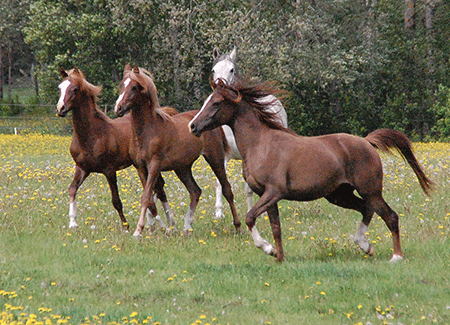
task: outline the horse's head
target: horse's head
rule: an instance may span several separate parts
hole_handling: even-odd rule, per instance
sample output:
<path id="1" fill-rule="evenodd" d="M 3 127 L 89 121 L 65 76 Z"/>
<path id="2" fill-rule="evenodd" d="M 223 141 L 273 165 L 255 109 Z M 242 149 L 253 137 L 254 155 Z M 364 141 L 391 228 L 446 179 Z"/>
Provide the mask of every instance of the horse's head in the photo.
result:
<path id="1" fill-rule="evenodd" d="M 63 117 L 67 115 L 67 113 L 75 107 L 78 107 L 82 105 L 81 98 L 84 96 L 92 96 L 94 103 L 97 99 L 97 97 L 101 90 L 101 88 L 93 85 L 87 82 L 82 72 L 76 67 L 69 71 L 65 71 L 61 66 L 60 70 L 60 74 L 63 80 L 58 87 L 60 92 L 60 96 L 57 105 L 57 116 Z"/>
<path id="2" fill-rule="evenodd" d="M 143 106 L 149 102 L 151 107 L 159 107 L 159 100 L 158 100 L 156 87 L 153 82 L 153 78 L 150 72 L 136 66 L 133 68 L 128 64 L 125 66 L 123 79 L 119 86 L 119 96 L 115 105 L 115 113 L 119 116 L 123 116 L 129 111 L 135 108 Z"/>
<path id="3" fill-rule="evenodd" d="M 228 54 L 220 55 L 218 50 L 216 47 L 213 51 L 213 55 L 214 61 L 212 71 L 212 78 L 214 83 L 217 83 L 219 79 L 222 79 L 230 85 L 234 83 L 237 77 L 236 58 L 236 48 L 234 47 L 232 51 Z"/>
<path id="4" fill-rule="evenodd" d="M 225 124 L 231 124 L 239 107 L 239 105 L 242 99 L 242 95 L 230 86 L 223 80 L 219 79 L 216 83 L 212 83 L 214 91 L 205 101 L 199 113 L 193 118 L 189 124 L 189 129 L 194 135 L 199 136 L 205 131 L 210 130 Z"/>

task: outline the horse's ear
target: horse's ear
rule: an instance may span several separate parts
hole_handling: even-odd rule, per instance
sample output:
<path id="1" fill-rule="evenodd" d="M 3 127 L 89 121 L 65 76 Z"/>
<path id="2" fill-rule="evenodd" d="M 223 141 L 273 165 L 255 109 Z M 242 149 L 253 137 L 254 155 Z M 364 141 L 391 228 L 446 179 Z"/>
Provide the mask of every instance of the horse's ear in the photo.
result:
<path id="1" fill-rule="evenodd" d="M 134 65 L 133 70 L 134 73 L 139 74 L 139 67 L 136 65 Z"/>
<path id="2" fill-rule="evenodd" d="M 76 67 L 74 67 L 73 72 L 77 74 L 80 74 L 80 70 Z"/>
<path id="3" fill-rule="evenodd" d="M 242 94 L 237 90 L 230 86 L 221 78 L 220 78 L 217 83 L 216 87 L 220 87 L 225 94 L 226 94 L 225 97 L 229 99 L 231 101 L 237 104 L 238 103 L 242 100 Z"/>
<path id="4" fill-rule="evenodd" d="M 68 77 L 68 75 L 66 71 L 65 71 L 63 67 L 62 68 L 61 66 L 59 71 L 62 78 L 64 78 Z"/>
<path id="5" fill-rule="evenodd" d="M 132 68 L 130 64 L 128 63 L 127 63 L 124 68 L 124 76 L 127 72 L 131 71 Z"/>
<path id="6" fill-rule="evenodd" d="M 233 62 L 234 61 L 236 60 L 236 47 L 235 45 L 232 51 L 231 50 L 230 57 Z"/>
<path id="7" fill-rule="evenodd" d="M 240 92 L 233 89 L 233 90 L 229 92 L 233 94 L 233 96 L 230 96 L 230 100 L 235 103 L 238 104 L 242 99 L 242 94 Z"/>
<path id="8" fill-rule="evenodd" d="M 220 55 L 219 51 L 217 47 L 216 46 L 213 50 L 213 57 L 215 61 Z"/>

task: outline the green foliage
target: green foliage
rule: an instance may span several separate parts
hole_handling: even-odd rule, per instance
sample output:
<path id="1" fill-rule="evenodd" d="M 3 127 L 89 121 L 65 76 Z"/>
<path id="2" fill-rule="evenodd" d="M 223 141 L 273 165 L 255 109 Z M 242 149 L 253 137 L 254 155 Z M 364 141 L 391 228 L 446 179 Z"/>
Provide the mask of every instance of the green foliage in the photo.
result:
<path id="1" fill-rule="evenodd" d="M 393 0 L 371 1 L 301 1 L 291 2 L 269 1 L 226 2 L 157 0 L 149 2 L 140 0 L 66 1 L 37 0 L 31 2 L 24 34 L 39 63 L 38 73 L 44 102 L 54 102 L 57 96 L 58 70 L 60 66 L 69 69 L 76 66 L 83 70 L 91 83 L 104 85 L 100 104 L 113 104 L 117 95 L 117 86 L 126 62 L 143 66 L 153 72 L 162 104 L 171 105 L 180 110 L 198 109 L 211 90 L 209 84 L 213 48 L 218 46 L 222 54 L 237 45 L 240 74 L 277 82 L 279 87 L 292 93 L 283 103 L 288 107 L 291 125 L 298 133 L 307 134 L 341 131 L 363 134 L 380 127 L 395 127 L 418 139 L 425 138 L 435 123 L 434 115 L 428 108 L 433 106 L 439 83 L 449 88 L 450 72 L 450 4 L 446 2 L 426 2 L 434 6 L 430 12 L 424 1 L 416 4 L 416 26 L 413 37 L 404 27 L 404 3 Z M 431 27 L 425 24 L 432 12 Z"/>
<path id="2" fill-rule="evenodd" d="M 438 90 L 436 93 L 437 98 L 434 104 L 430 109 L 432 113 L 436 115 L 436 123 L 432 130 L 437 138 L 443 141 L 447 141 L 450 140 L 450 89 L 440 84 Z"/>

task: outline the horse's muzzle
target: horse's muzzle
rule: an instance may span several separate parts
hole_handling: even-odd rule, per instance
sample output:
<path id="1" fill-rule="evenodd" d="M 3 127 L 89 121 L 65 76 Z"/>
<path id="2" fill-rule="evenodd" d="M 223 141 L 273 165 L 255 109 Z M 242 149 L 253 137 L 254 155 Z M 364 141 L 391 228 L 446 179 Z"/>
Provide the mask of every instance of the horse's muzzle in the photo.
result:
<path id="1" fill-rule="evenodd" d="M 200 137 L 202 133 L 202 132 L 198 130 L 197 125 L 196 127 L 195 123 L 189 123 L 189 129 L 192 134 L 198 137 Z"/>
<path id="2" fill-rule="evenodd" d="M 128 106 L 124 105 L 120 105 L 118 106 L 116 105 L 114 110 L 116 115 L 119 117 L 121 117 L 125 115 L 130 109 L 129 110 Z"/>
<path id="3" fill-rule="evenodd" d="M 63 107 L 57 107 L 56 112 L 57 116 L 60 117 L 65 117 L 67 115 L 68 111 L 66 108 L 66 106 L 61 106 Z"/>

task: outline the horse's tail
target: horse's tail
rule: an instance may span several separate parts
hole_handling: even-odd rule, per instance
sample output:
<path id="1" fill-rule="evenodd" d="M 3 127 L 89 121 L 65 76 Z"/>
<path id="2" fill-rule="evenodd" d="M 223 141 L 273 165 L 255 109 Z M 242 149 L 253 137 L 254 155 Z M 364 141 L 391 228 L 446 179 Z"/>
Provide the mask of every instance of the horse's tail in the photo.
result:
<path id="1" fill-rule="evenodd" d="M 374 131 L 367 135 L 365 139 L 373 146 L 381 151 L 391 153 L 390 149 L 395 148 L 409 164 L 415 173 L 422 188 L 425 194 L 429 195 L 434 186 L 434 184 L 425 174 L 422 168 L 416 158 L 412 150 L 411 142 L 409 140 L 402 132 L 390 129 L 380 129 Z"/>

